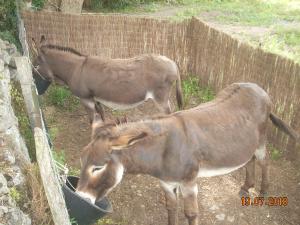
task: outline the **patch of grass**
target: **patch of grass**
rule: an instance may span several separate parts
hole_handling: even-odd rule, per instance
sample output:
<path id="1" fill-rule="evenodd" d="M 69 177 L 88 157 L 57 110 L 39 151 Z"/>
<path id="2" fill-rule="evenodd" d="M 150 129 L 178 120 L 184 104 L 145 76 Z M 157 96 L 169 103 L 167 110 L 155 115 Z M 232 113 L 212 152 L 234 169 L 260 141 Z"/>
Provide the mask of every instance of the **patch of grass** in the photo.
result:
<path id="1" fill-rule="evenodd" d="M 28 212 L 32 221 L 32 224 L 39 225 L 47 225 L 54 224 L 46 196 L 43 187 L 42 181 L 40 175 L 39 169 L 37 164 L 31 164 L 29 168 L 27 168 L 26 173 L 25 172 L 26 177 L 28 196 L 30 200 L 29 202 L 29 206 L 26 212 Z"/>
<path id="2" fill-rule="evenodd" d="M 80 171 L 81 171 L 79 168 L 71 167 L 69 169 L 69 175 L 72 176 L 79 176 L 80 175 Z"/>
<path id="3" fill-rule="evenodd" d="M 125 111 L 115 110 L 111 110 L 112 115 L 115 117 L 121 117 L 126 115 L 126 112 Z"/>
<path id="4" fill-rule="evenodd" d="M 73 225 L 78 225 L 78 223 L 75 218 L 70 218 L 70 223 Z"/>
<path id="5" fill-rule="evenodd" d="M 64 150 L 57 150 L 57 149 L 52 151 L 53 157 L 54 160 L 63 165 L 66 165 L 67 164 L 66 155 Z M 80 169 L 75 167 L 68 166 L 69 172 L 69 174 L 67 175 L 74 176 L 79 176 L 80 174 Z"/>
<path id="6" fill-rule="evenodd" d="M 16 1 L 0 0 L 0 38 L 9 41 L 10 43 L 14 43 L 18 49 L 22 48 L 18 40 L 17 22 L 16 5 Z"/>
<path id="7" fill-rule="evenodd" d="M 267 147 L 269 150 L 271 159 L 274 160 L 279 160 L 282 156 L 283 155 L 282 151 L 274 147 L 274 146 L 270 144 L 269 143 Z"/>
<path id="8" fill-rule="evenodd" d="M 32 6 L 36 8 L 36 9 L 40 9 L 39 10 L 43 8 L 46 1 L 47 0 L 32 0 Z"/>
<path id="9" fill-rule="evenodd" d="M 232 23 L 236 23 L 246 25 L 272 25 L 274 22 L 282 20 L 291 21 L 300 21 L 300 7 L 291 7 L 290 3 L 296 2 L 295 0 L 273 1 L 249 0 L 184 0 L 181 2 L 184 6 L 183 9 L 176 14 L 172 19 L 177 20 L 181 20 L 192 17 L 192 16 L 196 16 L 204 12 L 210 12 L 214 13 L 214 19 L 221 22 Z"/>
<path id="10" fill-rule="evenodd" d="M 225 24 L 255 26 L 259 26 L 268 28 L 272 31 L 261 38 L 255 37 L 254 40 L 250 37 L 242 37 L 239 35 L 240 39 L 248 41 L 256 46 L 259 42 L 262 48 L 268 52 L 275 53 L 289 58 L 300 64 L 300 33 L 299 29 L 300 17 L 300 2 L 293 0 L 274 0 L 270 1 L 264 0 L 214 0 L 183 0 L 182 3 L 185 6 L 174 16 L 170 18 L 178 21 L 200 15 L 203 13 L 207 14 L 205 18 L 211 17 L 211 20 Z M 291 24 L 292 21 L 298 25 Z"/>
<path id="11" fill-rule="evenodd" d="M 47 91 L 46 101 L 48 104 L 53 105 L 61 109 L 72 111 L 76 109 L 79 105 L 79 99 L 74 96 L 67 88 L 59 86 L 51 86 L 49 89 L 48 93 Z"/>
<path id="12" fill-rule="evenodd" d="M 113 220 L 109 218 L 105 218 L 103 219 L 99 219 L 96 224 L 97 225 L 121 225 L 126 223 L 124 222 L 116 222 Z"/>
<path id="13" fill-rule="evenodd" d="M 290 28 L 278 27 L 276 28 L 275 28 L 271 35 L 269 35 L 265 36 L 262 42 L 262 48 L 267 51 L 281 55 L 291 59 L 298 63 L 300 63 L 300 30 L 295 28 Z"/>
<path id="14" fill-rule="evenodd" d="M 20 203 L 21 199 L 22 199 L 22 195 L 21 192 L 18 191 L 16 187 L 13 187 L 9 189 L 9 195 L 17 204 Z"/>
<path id="15" fill-rule="evenodd" d="M 21 88 L 19 83 L 15 81 L 14 80 L 11 84 L 10 92 L 12 101 L 12 106 L 14 110 L 14 112 L 18 120 L 18 124 L 21 135 L 24 139 L 29 152 L 30 158 L 34 161 L 36 160 L 35 145 L 35 143 L 33 133 L 31 128 L 30 123 L 25 107 L 25 103 L 22 95 Z"/>
<path id="16" fill-rule="evenodd" d="M 52 126 L 54 127 L 50 127 L 49 132 L 50 138 L 53 142 L 54 141 L 58 134 L 59 130 L 59 128 L 57 127 Z"/>
<path id="17" fill-rule="evenodd" d="M 183 93 L 184 105 L 187 106 L 191 104 L 198 104 L 210 101 L 214 98 L 215 94 L 214 93 L 210 87 L 203 87 L 199 86 L 200 82 L 199 78 L 198 76 L 190 75 L 183 81 L 182 87 L 183 85 Z"/>
<path id="18" fill-rule="evenodd" d="M 163 7 L 170 5 L 177 5 L 183 2 L 181 1 L 183 0 L 168 0 L 170 1 L 164 0 L 118 0 L 112 1 L 106 0 L 102 1 L 96 0 L 90 0 L 88 5 L 85 2 L 85 8 L 89 10 L 89 11 L 107 13 L 115 12 L 122 13 L 141 13 L 154 12 L 158 10 Z"/>
<path id="19" fill-rule="evenodd" d="M 64 150 L 56 150 L 52 151 L 52 152 L 54 160 L 58 162 L 63 165 L 67 164 L 66 163 L 66 159 Z"/>

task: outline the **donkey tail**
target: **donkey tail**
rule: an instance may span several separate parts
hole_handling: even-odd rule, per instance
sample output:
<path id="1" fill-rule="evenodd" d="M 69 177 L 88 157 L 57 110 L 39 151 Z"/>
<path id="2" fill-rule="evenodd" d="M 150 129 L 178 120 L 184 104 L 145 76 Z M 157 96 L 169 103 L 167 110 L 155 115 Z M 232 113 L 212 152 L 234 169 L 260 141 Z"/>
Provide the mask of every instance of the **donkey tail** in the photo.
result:
<path id="1" fill-rule="evenodd" d="M 182 109 L 183 107 L 183 99 L 182 92 L 181 83 L 181 79 L 179 73 L 177 74 L 179 75 L 177 80 L 176 81 L 176 96 L 177 102 L 179 109 Z"/>
<path id="2" fill-rule="evenodd" d="M 270 113 L 270 118 L 273 124 L 278 128 L 288 135 L 292 137 L 294 140 L 299 141 L 300 141 L 299 138 L 300 138 L 296 131 L 294 130 L 286 123 L 273 113 Z"/>

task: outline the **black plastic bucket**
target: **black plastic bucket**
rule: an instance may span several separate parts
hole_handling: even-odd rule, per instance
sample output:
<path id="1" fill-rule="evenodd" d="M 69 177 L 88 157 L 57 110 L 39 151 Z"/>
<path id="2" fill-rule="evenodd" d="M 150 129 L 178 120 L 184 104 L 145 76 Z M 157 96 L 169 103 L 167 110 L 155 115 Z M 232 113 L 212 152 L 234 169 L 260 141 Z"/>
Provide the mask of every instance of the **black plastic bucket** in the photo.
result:
<path id="1" fill-rule="evenodd" d="M 41 76 L 37 74 L 33 71 L 33 76 L 35 83 L 38 93 L 38 95 L 41 95 L 45 93 L 45 92 L 48 88 L 50 86 L 51 82 L 42 78 Z"/>
<path id="2" fill-rule="evenodd" d="M 108 213 L 112 213 L 112 207 L 110 203 L 107 198 L 104 198 L 100 201 L 94 204 L 78 195 L 75 191 L 79 178 L 74 176 L 68 176 L 66 182 L 62 188 L 64 194 L 67 207 L 72 224 L 85 225 L 90 225 L 94 223 L 99 219 L 104 216 Z"/>

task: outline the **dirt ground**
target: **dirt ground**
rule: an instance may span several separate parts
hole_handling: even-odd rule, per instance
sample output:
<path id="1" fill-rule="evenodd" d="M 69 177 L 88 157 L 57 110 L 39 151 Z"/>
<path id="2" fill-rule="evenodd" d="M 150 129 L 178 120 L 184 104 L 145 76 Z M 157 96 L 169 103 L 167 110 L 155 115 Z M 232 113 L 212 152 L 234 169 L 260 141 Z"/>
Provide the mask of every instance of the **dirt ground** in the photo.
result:
<path id="1" fill-rule="evenodd" d="M 277 197 L 282 196 L 288 197 L 288 206 L 241 206 L 241 199 L 238 194 L 239 190 L 245 179 L 245 170 L 242 168 L 228 175 L 209 178 L 203 178 L 198 180 L 199 192 L 198 198 L 199 208 L 200 225 L 300 225 L 300 169 L 290 162 L 280 158 L 278 161 L 271 161 L 270 166 L 270 187 L 269 196 Z M 167 213 L 164 206 L 164 196 L 162 190 L 160 189 L 158 180 L 146 175 L 132 175 L 126 174 L 121 182 L 108 197 L 114 207 L 114 212 L 106 217 L 108 219 L 106 225 L 167 225 Z M 58 132 L 54 141 L 54 145 L 55 149 L 64 150 L 68 164 L 70 167 L 80 168 L 79 157 L 82 147 L 88 144 L 91 132 L 86 114 L 82 107 L 80 107 L 74 111 L 61 111 L 52 107 L 46 107 L 45 112 L 49 127 L 58 127 Z M 211 25 L 243 40 L 244 35 L 249 35 L 258 39 L 264 34 L 270 32 L 269 28 L 259 27 L 234 26 L 221 24 L 214 21 L 214 12 L 203 13 L 199 16 Z M 126 112 L 127 117 L 131 120 L 136 120 L 158 112 L 153 103 L 148 102 L 135 109 Z M 251 197 L 258 196 L 259 186 L 260 188 L 261 173 L 260 168 L 256 165 L 256 188 L 251 190 Z M 174 15 L 178 10 L 171 8 L 159 12 L 153 13 L 152 16 L 157 17 L 166 17 Z M 183 213 L 182 204 L 180 204 L 179 219 L 179 225 L 188 225 Z M 120 112 L 112 112 L 106 109 L 106 117 L 113 118 L 122 116 Z"/>
<path id="2" fill-rule="evenodd" d="M 236 225 L 298 225 L 300 220 L 300 172 L 292 163 L 282 159 L 271 162 L 270 169 L 270 189 L 269 196 L 288 196 L 288 206 L 242 206 L 238 192 L 245 179 L 245 173 L 244 168 L 227 175 L 209 178 L 203 178 L 198 181 L 199 189 L 198 202 L 200 207 L 199 212 L 200 224 L 205 225 L 225 225 L 229 224 Z M 167 213 L 164 207 L 164 196 L 162 190 L 160 189 L 158 180 L 146 175 L 132 175 L 126 174 L 119 185 L 108 197 L 114 207 L 114 212 L 106 217 L 111 222 L 105 223 L 108 225 L 167 225 Z M 51 121 L 50 127 L 58 127 L 58 133 L 54 141 L 54 145 L 56 149 L 63 149 L 69 166 L 79 168 L 79 155 L 83 146 L 89 143 L 91 132 L 86 114 L 81 106 L 73 112 L 65 111 L 61 111 L 52 107 L 47 107 L 45 111 L 47 121 Z M 148 115 L 152 115 L 158 112 L 152 102 L 148 102 L 135 109 L 125 112 L 130 120 L 136 120 Z M 257 196 L 260 184 L 261 175 L 258 165 L 257 170 L 256 186 L 251 192 L 251 196 Z M 179 219 L 179 225 L 188 225 L 183 213 L 182 204 L 180 204 Z M 106 115 L 108 118 L 121 117 L 120 113 L 112 113 L 106 109 Z"/>

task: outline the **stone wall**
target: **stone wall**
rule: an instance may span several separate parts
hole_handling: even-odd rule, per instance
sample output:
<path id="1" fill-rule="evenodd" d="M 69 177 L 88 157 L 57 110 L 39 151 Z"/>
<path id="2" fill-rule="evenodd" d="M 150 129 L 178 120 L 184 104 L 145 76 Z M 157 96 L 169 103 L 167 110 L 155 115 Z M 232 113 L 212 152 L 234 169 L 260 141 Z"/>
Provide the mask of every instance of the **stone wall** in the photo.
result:
<path id="1" fill-rule="evenodd" d="M 0 225 L 31 225 L 31 220 L 28 215 L 25 214 L 16 203 L 16 199 L 23 198 L 26 191 L 26 182 L 23 169 L 30 164 L 30 161 L 27 148 L 19 132 L 18 126 L 18 122 L 11 105 L 10 86 L 10 80 L 16 78 L 16 71 L 14 67 L 13 57 L 19 54 L 18 53 L 15 46 L 8 43 L 8 42 L 0 40 Z M 22 209 L 28 207 L 28 202 L 22 202 Z"/>

